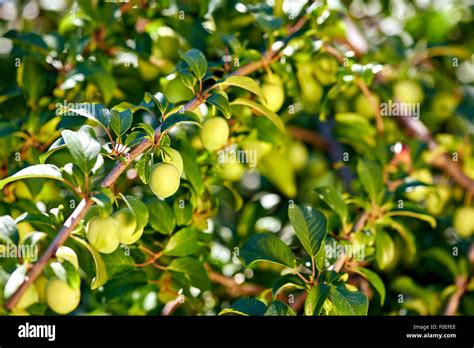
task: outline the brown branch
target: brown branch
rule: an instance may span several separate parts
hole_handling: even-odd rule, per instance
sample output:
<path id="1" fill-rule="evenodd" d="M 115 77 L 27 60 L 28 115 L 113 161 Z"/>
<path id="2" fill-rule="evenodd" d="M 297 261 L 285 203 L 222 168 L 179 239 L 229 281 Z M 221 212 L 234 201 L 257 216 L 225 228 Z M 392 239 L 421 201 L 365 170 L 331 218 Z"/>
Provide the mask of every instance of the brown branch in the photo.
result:
<path id="1" fill-rule="evenodd" d="M 467 288 L 468 283 L 467 278 L 463 276 L 460 276 L 456 278 L 456 290 L 450 298 L 444 312 L 444 315 L 446 315 L 450 316 L 455 315 L 458 309 L 460 302 L 460 300 Z"/>
<path id="2" fill-rule="evenodd" d="M 239 284 L 232 278 L 227 277 L 214 271 L 207 267 L 208 271 L 209 279 L 213 282 L 222 285 L 225 289 L 227 293 L 232 297 L 250 296 L 259 294 L 266 289 L 262 286 L 251 284 Z"/>
<path id="3" fill-rule="evenodd" d="M 376 101 L 365 82 L 364 82 L 362 78 L 358 77 L 356 79 L 356 83 L 363 93 L 364 95 L 367 99 L 374 112 L 376 123 L 377 130 L 379 134 L 383 134 L 384 132 L 384 125 L 383 123 L 379 105 L 377 105 Z"/>
<path id="4" fill-rule="evenodd" d="M 66 221 L 44 254 L 36 264 L 34 264 L 24 281 L 20 286 L 6 302 L 5 307 L 10 310 L 17 304 L 23 294 L 42 272 L 59 247 L 65 243 L 71 233 L 85 216 L 89 209 L 94 203 L 91 198 L 83 199 Z M 104 179 L 100 185 L 105 188 L 111 188 L 131 162 L 154 145 L 154 141 L 146 139 L 137 145 L 126 157 L 124 161 L 119 161 Z M 234 75 L 241 76 L 250 74 L 263 67 L 267 66 L 280 57 L 282 50 L 291 38 L 291 35 L 283 41 L 281 46 L 275 49 L 270 49 L 263 53 L 262 57 L 259 61 L 250 63 L 241 67 L 225 77 Z M 213 85 L 188 102 L 184 107 L 184 111 L 192 111 L 205 101 L 207 93 Z M 159 126 L 155 131 L 155 139 L 159 139 L 161 135 L 161 130 Z M 299 30 L 289 31 L 294 34 Z M 303 25 L 297 22 L 300 29 Z M 305 13 L 304 18 L 307 18 Z"/>
<path id="5" fill-rule="evenodd" d="M 287 128 L 294 138 L 298 139 L 311 145 L 315 148 L 324 150 L 325 151 L 328 149 L 329 145 L 327 141 L 317 133 L 304 128 L 302 128 L 295 126 L 288 126 Z"/>

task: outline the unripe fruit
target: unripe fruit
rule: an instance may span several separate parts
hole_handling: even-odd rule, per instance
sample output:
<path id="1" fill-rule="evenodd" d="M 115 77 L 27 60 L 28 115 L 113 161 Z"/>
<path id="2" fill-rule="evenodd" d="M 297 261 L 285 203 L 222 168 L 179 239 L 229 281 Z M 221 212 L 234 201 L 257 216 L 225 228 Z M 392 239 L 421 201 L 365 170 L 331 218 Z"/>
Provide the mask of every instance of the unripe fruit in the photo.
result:
<path id="1" fill-rule="evenodd" d="M 201 137 L 204 147 L 208 150 L 213 151 L 218 149 L 222 147 L 227 143 L 229 136 L 229 127 L 227 122 L 223 118 L 219 117 L 215 117 L 207 120 L 204 123 L 201 130 Z"/>
<path id="2" fill-rule="evenodd" d="M 74 289 L 70 287 L 67 283 L 57 278 L 52 278 L 54 279 L 49 280 L 46 288 L 46 293 L 47 303 L 50 308 L 55 312 L 59 314 L 67 314 L 71 312 L 77 308 L 79 304 L 80 300 L 80 289 Z"/>
<path id="3" fill-rule="evenodd" d="M 394 96 L 397 102 L 408 103 L 421 103 L 424 98 L 424 93 L 422 88 L 417 82 L 409 80 L 401 80 L 395 84 L 394 89 Z"/>
<path id="4" fill-rule="evenodd" d="M 334 83 L 337 79 L 336 75 L 338 70 L 338 64 L 337 60 L 333 57 L 329 55 L 323 55 L 313 63 L 312 67 L 314 74 L 321 84 L 326 85 Z"/>
<path id="5" fill-rule="evenodd" d="M 272 144 L 267 142 L 255 140 L 250 140 L 242 143 L 242 148 L 246 151 L 250 152 L 254 152 L 254 157 L 257 162 L 271 151 L 273 147 Z M 256 165 L 256 163 L 251 164 L 252 166 Z"/>
<path id="6" fill-rule="evenodd" d="M 406 193 L 406 196 L 409 200 L 417 202 L 423 200 L 428 194 L 431 191 L 431 187 L 421 186 L 416 186 L 410 191 Z M 414 180 L 422 182 L 426 184 L 432 184 L 433 178 L 431 172 L 427 169 L 420 169 L 415 171 L 410 175 Z"/>
<path id="7" fill-rule="evenodd" d="M 174 165 L 177 169 L 181 177 L 183 170 L 183 162 L 182 158 L 180 154 L 177 150 L 171 148 L 171 149 L 168 150 L 168 153 L 164 153 L 163 160 L 166 164 L 167 163 Z"/>
<path id="8" fill-rule="evenodd" d="M 355 104 L 356 112 L 359 114 L 364 116 L 368 118 L 373 118 L 374 116 L 374 109 L 369 100 L 364 94 L 359 94 L 355 100 Z M 380 98 L 377 94 L 372 94 L 372 96 L 377 106 L 377 109 L 380 105 Z"/>
<path id="9" fill-rule="evenodd" d="M 266 100 L 266 105 L 271 111 L 276 112 L 281 108 L 284 102 L 285 98 L 285 94 L 283 82 L 279 76 L 273 74 L 264 79 L 261 89 Z"/>
<path id="10" fill-rule="evenodd" d="M 305 166 L 308 160 L 308 151 L 306 147 L 300 142 L 293 142 L 289 147 L 288 158 L 294 170 L 297 171 L 302 170 Z"/>
<path id="11" fill-rule="evenodd" d="M 235 163 L 231 162 L 233 163 L 225 163 L 221 166 L 222 172 L 222 176 L 226 179 L 235 182 L 239 181 L 242 177 L 245 171 L 244 166 L 240 163 Z"/>
<path id="12" fill-rule="evenodd" d="M 152 191 L 156 196 L 162 199 L 166 198 L 174 194 L 178 190 L 180 183 L 180 174 L 177 168 L 171 164 L 167 163 L 159 163 L 154 165 L 151 172 L 149 184 Z"/>
<path id="13" fill-rule="evenodd" d="M 20 310 L 25 309 L 34 304 L 38 302 L 39 299 L 37 290 L 35 286 L 29 286 L 27 289 L 20 298 L 15 307 L 16 310 Z"/>
<path id="14" fill-rule="evenodd" d="M 450 189 L 446 186 L 439 186 L 436 192 L 430 192 L 427 197 L 425 202 L 427 210 L 431 215 L 437 216 L 441 214 L 444 210 L 444 208 L 450 196 Z"/>
<path id="15" fill-rule="evenodd" d="M 120 243 L 125 244 L 132 244 L 141 237 L 141 233 L 136 232 L 136 218 L 132 211 L 128 208 L 125 208 L 118 211 L 114 214 L 114 218 L 118 221 L 119 225 L 119 237 Z M 136 237 L 138 233 L 138 238 Z"/>
<path id="16" fill-rule="evenodd" d="M 184 85 L 179 77 L 177 77 L 168 83 L 165 89 L 165 93 L 166 97 L 170 102 L 174 103 L 178 103 L 178 102 L 190 100 L 193 96 L 192 91 Z"/>
<path id="17" fill-rule="evenodd" d="M 461 207 L 455 212 L 453 225 L 458 235 L 462 238 L 468 238 L 474 234 L 474 207 Z"/>
<path id="18" fill-rule="evenodd" d="M 59 261 L 63 261 L 66 260 L 70 262 L 76 269 L 76 270 L 79 268 L 77 255 L 74 250 L 66 246 L 61 246 L 57 249 L 56 254 L 56 256 Z"/>
<path id="19" fill-rule="evenodd" d="M 456 96 L 446 92 L 439 92 L 432 100 L 432 108 L 436 115 L 441 119 L 446 119 L 453 114 L 456 109 L 458 105 L 458 99 Z"/>
<path id="20" fill-rule="evenodd" d="M 101 253 L 107 254 L 111 253 L 117 249 L 119 245 L 119 229 L 120 227 L 118 222 L 115 218 L 111 217 L 106 217 L 104 218 L 97 216 L 90 219 L 86 227 L 87 233 L 87 238 L 90 243 Z"/>
<path id="21" fill-rule="evenodd" d="M 46 286 L 48 282 L 48 279 L 43 275 L 41 275 L 35 280 L 34 285 L 36 288 L 38 295 L 38 299 L 39 303 L 46 303 Z"/>

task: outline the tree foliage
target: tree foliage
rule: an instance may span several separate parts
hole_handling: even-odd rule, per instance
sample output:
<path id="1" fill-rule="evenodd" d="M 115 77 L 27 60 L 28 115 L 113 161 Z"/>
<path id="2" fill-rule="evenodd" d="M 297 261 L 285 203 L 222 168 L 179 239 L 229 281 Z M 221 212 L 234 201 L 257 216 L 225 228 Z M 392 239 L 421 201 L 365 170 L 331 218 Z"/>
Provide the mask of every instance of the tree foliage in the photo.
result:
<path id="1" fill-rule="evenodd" d="M 0 70 L 0 279 L 2 314 L 229 315 L 399 315 L 474 314 L 473 278 L 474 160 L 472 144 L 473 68 L 472 6 L 461 0 L 449 4 L 372 1 L 311 2 L 301 1 L 137 1 L 122 2 L 66 1 L 2 3 Z"/>

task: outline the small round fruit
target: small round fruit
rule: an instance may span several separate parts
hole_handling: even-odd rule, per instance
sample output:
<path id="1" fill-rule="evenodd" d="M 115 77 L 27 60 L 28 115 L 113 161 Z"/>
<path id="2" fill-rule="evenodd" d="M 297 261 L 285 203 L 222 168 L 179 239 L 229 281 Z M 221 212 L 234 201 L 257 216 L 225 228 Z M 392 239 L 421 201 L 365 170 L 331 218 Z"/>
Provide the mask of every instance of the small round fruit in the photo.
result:
<path id="1" fill-rule="evenodd" d="M 261 87 L 262 92 L 266 99 L 266 105 L 271 111 L 276 112 L 281 108 L 284 102 L 285 98 L 285 94 L 283 82 L 278 75 L 273 74 L 265 78 Z"/>
<path id="2" fill-rule="evenodd" d="M 27 289 L 20 298 L 15 307 L 16 310 L 21 310 L 25 309 L 34 304 L 38 302 L 39 300 L 38 292 L 35 286 L 29 286 Z"/>
<path id="3" fill-rule="evenodd" d="M 117 249 L 119 245 L 119 229 L 120 227 L 118 221 L 113 217 L 106 217 L 104 218 L 97 216 L 90 219 L 86 227 L 87 233 L 87 238 L 90 243 L 101 253 L 107 254 L 111 253 Z"/>
<path id="4" fill-rule="evenodd" d="M 178 190 L 180 183 L 180 174 L 178 170 L 174 165 L 167 163 L 159 163 L 153 166 L 149 182 L 150 188 L 154 194 L 158 197 L 162 199 L 166 198 L 174 194 Z"/>
<path id="5" fill-rule="evenodd" d="M 468 238 L 474 234 L 474 207 L 461 207 L 455 212 L 453 225 L 458 235 L 462 238 Z"/>
<path id="6" fill-rule="evenodd" d="M 433 110 L 439 118 L 445 120 L 453 114 L 457 107 L 459 102 L 458 98 L 454 95 L 450 93 L 446 92 L 439 92 L 432 100 L 432 108 Z"/>
<path id="7" fill-rule="evenodd" d="M 118 211 L 114 214 L 114 218 L 118 221 L 119 225 L 119 237 L 120 243 L 125 244 L 129 244 L 130 238 L 135 234 L 136 228 L 136 218 L 132 211 L 128 208 L 125 208 Z"/>
<path id="8" fill-rule="evenodd" d="M 445 206 L 450 197 L 451 193 L 449 187 L 445 186 L 439 186 L 435 192 L 430 192 L 427 197 L 425 202 L 428 213 L 435 216 L 439 216 L 443 213 Z"/>
<path id="9" fill-rule="evenodd" d="M 355 100 L 355 106 L 357 113 L 362 115 L 368 118 L 373 118 L 374 116 L 374 109 L 369 100 L 364 94 L 359 94 Z M 374 100 L 378 108 L 380 104 L 380 98 L 377 94 L 372 94 L 372 96 Z"/>
<path id="10" fill-rule="evenodd" d="M 300 142 L 293 142 L 289 147 L 288 157 L 291 164 L 291 165 L 295 171 L 299 171 L 303 169 L 305 166 L 308 160 L 308 151 L 304 144 Z"/>
<path id="11" fill-rule="evenodd" d="M 204 147 L 208 150 L 213 151 L 218 149 L 222 147 L 227 143 L 229 136 L 229 127 L 227 122 L 223 118 L 219 117 L 215 117 L 207 120 L 204 123 L 201 130 L 201 137 Z"/>
<path id="12" fill-rule="evenodd" d="M 77 255 L 74 250 L 66 246 L 61 246 L 57 249 L 56 254 L 56 256 L 59 261 L 63 261 L 66 260 L 70 262 L 76 269 L 76 270 L 79 268 Z"/>
<path id="13" fill-rule="evenodd" d="M 173 103 L 177 103 L 183 101 L 187 101 L 193 98 L 193 93 L 189 88 L 185 86 L 179 77 L 177 77 L 169 82 L 165 89 L 165 94 L 168 100 Z"/>
<path id="14" fill-rule="evenodd" d="M 165 163 L 169 163 L 173 165 L 178 169 L 180 176 L 182 175 L 183 169 L 183 162 L 182 158 L 180 154 L 177 150 L 171 148 L 168 152 L 169 153 L 164 153 L 163 160 Z"/>
<path id="15" fill-rule="evenodd" d="M 334 83 L 337 79 L 336 75 L 339 67 L 337 61 L 334 57 L 325 54 L 319 57 L 319 59 L 315 60 L 312 67 L 314 74 L 319 81 L 324 85 L 328 85 Z"/>
<path id="16" fill-rule="evenodd" d="M 80 300 L 80 289 L 74 289 L 70 287 L 67 283 L 57 278 L 52 278 L 54 279 L 49 280 L 46 287 L 46 297 L 48 306 L 55 312 L 59 314 L 67 314 L 71 312 L 77 308 L 79 304 Z"/>
<path id="17" fill-rule="evenodd" d="M 401 80 L 396 83 L 394 87 L 394 95 L 397 102 L 408 103 L 421 103 L 424 98 L 424 94 L 423 90 L 420 85 L 416 82 L 411 80 Z"/>
<path id="18" fill-rule="evenodd" d="M 34 285 L 36 287 L 38 295 L 38 299 L 39 303 L 46 303 L 46 286 L 48 282 L 48 279 L 43 275 L 41 275 L 35 280 Z"/>
<path id="19" fill-rule="evenodd" d="M 405 194 L 408 199 L 415 202 L 418 202 L 426 198 L 429 193 L 431 192 L 432 188 L 425 186 L 420 185 L 413 188 Z M 433 178 L 431 172 L 427 169 L 423 168 L 413 172 L 410 177 L 416 181 L 422 182 L 426 184 L 433 184 Z"/>
<path id="20" fill-rule="evenodd" d="M 232 162 L 230 163 L 225 163 L 221 166 L 222 172 L 223 177 L 228 180 L 235 182 L 239 181 L 242 177 L 245 171 L 244 166 L 240 163 L 236 163 Z"/>

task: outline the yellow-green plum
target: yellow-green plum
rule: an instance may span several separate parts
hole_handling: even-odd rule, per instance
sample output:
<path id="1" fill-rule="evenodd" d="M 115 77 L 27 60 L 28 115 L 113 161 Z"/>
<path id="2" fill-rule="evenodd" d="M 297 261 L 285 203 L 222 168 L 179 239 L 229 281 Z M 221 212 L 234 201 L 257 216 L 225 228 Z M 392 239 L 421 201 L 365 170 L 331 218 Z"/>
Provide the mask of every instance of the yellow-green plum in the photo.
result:
<path id="1" fill-rule="evenodd" d="M 114 252 L 118 248 L 119 244 L 119 234 L 120 236 L 119 227 L 120 227 L 118 221 L 113 217 L 103 217 L 97 216 L 90 219 L 86 227 L 86 235 L 89 242 L 101 253 L 108 254 Z"/>
<path id="2" fill-rule="evenodd" d="M 230 163 L 226 163 L 222 164 L 221 168 L 223 177 L 228 180 L 235 182 L 239 181 L 242 177 L 245 171 L 244 167 L 241 163 L 233 162 L 228 162 Z"/>
<path id="3" fill-rule="evenodd" d="M 165 89 L 165 93 L 166 97 L 169 101 L 173 103 L 177 103 L 183 101 L 187 101 L 193 98 L 193 93 L 189 88 L 185 86 L 179 77 L 177 77 L 169 82 Z"/>
<path id="4" fill-rule="evenodd" d="M 141 236 L 144 230 L 136 231 L 137 224 L 136 222 L 136 218 L 132 211 L 128 208 L 125 208 L 118 211 L 114 214 L 114 218 L 118 221 L 119 225 L 119 237 L 120 243 L 128 245 L 132 244 L 138 240 Z"/>
<path id="5" fill-rule="evenodd" d="M 42 274 L 35 280 L 34 285 L 36 288 L 38 295 L 38 299 L 39 303 L 46 303 L 46 286 L 48 282 L 48 279 Z"/>
<path id="6" fill-rule="evenodd" d="M 402 80 L 397 82 L 394 86 L 394 96 L 397 102 L 408 103 L 421 103 L 424 98 L 424 93 L 422 88 L 416 81 L 410 80 Z"/>
<path id="7" fill-rule="evenodd" d="M 308 155 L 309 157 L 308 151 L 304 144 L 300 142 L 295 141 L 290 144 L 288 151 L 288 158 L 292 166 L 295 171 L 299 171 L 303 169 L 305 166 L 308 160 Z"/>
<path id="8" fill-rule="evenodd" d="M 283 82 L 281 78 L 277 75 L 273 74 L 265 78 L 262 84 L 261 89 L 266 100 L 266 105 L 271 111 L 276 112 L 281 108 L 284 102 L 285 98 L 285 92 Z"/>
<path id="9" fill-rule="evenodd" d="M 180 174 L 178 170 L 174 165 L 167 163 L 159 163 L 154 165 L 151 172 L 149 184 L 150 188 L 154 194 L 158 197 L 162 199 L 169 197 L 175 193 L 178 189 L 180 184 Z"/>
<path id="10" fill-rule="evenodd" d="M 164 153 L 163 160 L 166 164 L 167 163 L 174 165 L 177 169 L 181 177 L 183 170 L 183 162 L 182 158 L 180 154 L 177 150 L 170 148 L 172 149 L 169 149 L 168 153 Z"/>
<path id="11" fill-rule="evenodd" d="M 27 289 L 20 298 L 15 307 L 16 310 L 21 310 L 25 309 L 34 304 L 38 302 L 39 300 L 38 292 L 35 286 L 29 286 Z"/>
<path id="12" fill-rule="evenodd" d="M 228 124 L 224 118 L 218 117 L 207 119 L 204 123 L 201 130 L 201 137 L 204 147 L 208 150 L 213 151 L 218 149 L 222 147 L 227 143 L 229 136 L 229 128 Z"/>
<path id="13" fill-rule="evenodd" d="M 65 282 L 57 278 L 52 278 L 54 279 L 49 280 L 46 286 L 46 298 L 48 306 L 55 312 L 59 314 L 67 314 L 71 312 L 77 308 L 80 302 L 80 289 L 74 289 Z"/>
<path id="14" fill-rule="evenodd" d="M 454 220 L 453 225 L 458 235 L 462 238 L 468 238 L 474 234 L 474 207 L 462 207 L 457 209 L 454 216 Z"/>

